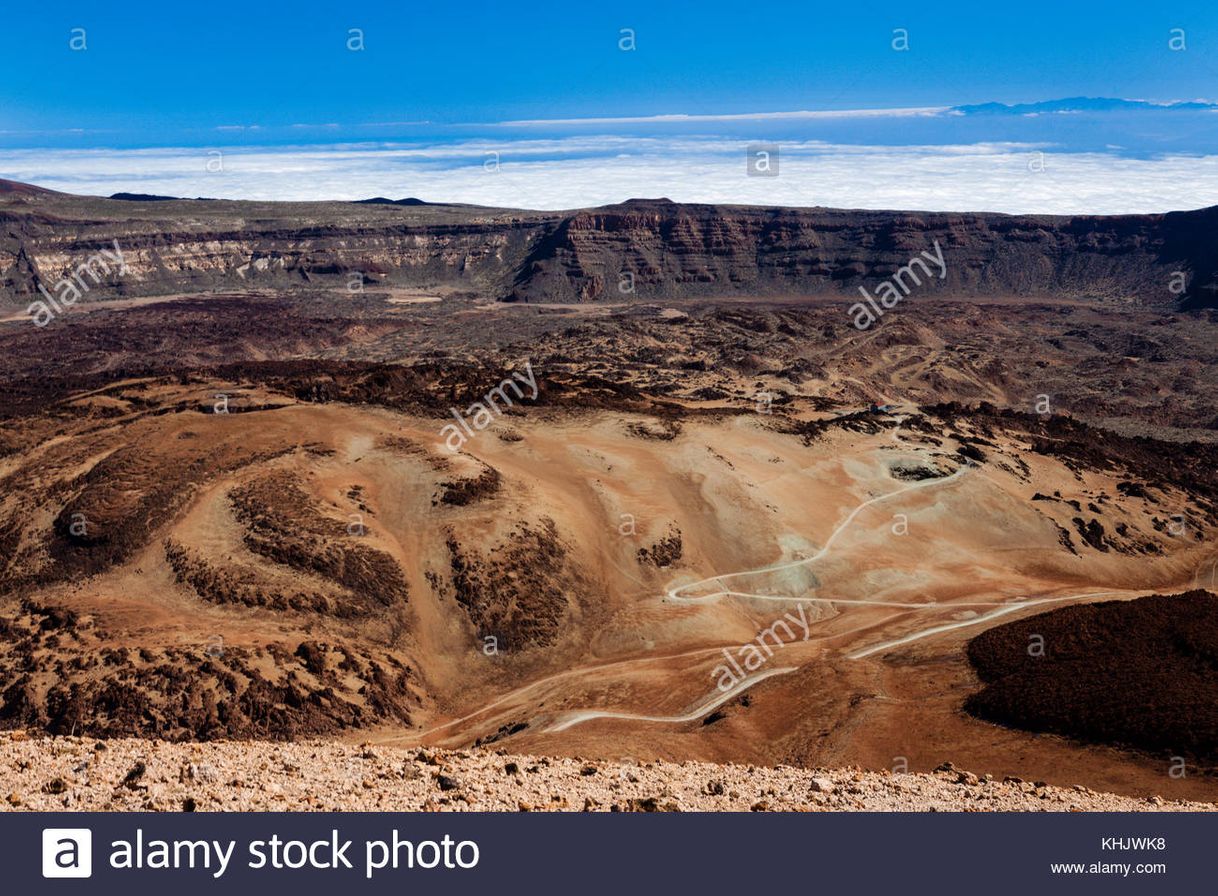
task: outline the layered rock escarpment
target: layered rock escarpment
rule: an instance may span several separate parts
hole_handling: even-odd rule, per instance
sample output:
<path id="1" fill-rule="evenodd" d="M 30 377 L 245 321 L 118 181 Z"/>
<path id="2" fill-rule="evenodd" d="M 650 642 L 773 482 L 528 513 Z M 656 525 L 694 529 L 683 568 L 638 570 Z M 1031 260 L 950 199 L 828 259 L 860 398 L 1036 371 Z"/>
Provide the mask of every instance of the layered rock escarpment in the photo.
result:
<path id="1" fill-rule="evenodd" d="M 923 251 L 942 251 L 945 271 L 914 269 L 916 295 L 1098 301 L 1144 305 L 1203 307 L 1216 305 L 1218 261 L 1218 208 L 1154 215 L 1102 216 L 1013 216 L 979 213 L 933 213 L 675 204 L 666 200 L 634 200 L 614 206 L 568 212 L 531 212 L 433 204 L 281 203 L 190 200 L 143 202 L 89 198 L 13 189 L 0 190 L 0 304 L 22 308 L 95 253 L 119 240 L 129 270 L 91 285 L 86 300 L 216 289 L 365 285 L 452 287 L 493 299 L 540 303 L 613 302 L 717 296 L 858 296 L 858 292 L 895 275 Z"/>
<path id="2" fill-rule="evenodd" d="M 931 265 L 929 276 L 918 267 L 918 295 L 1032 297 L 1114 301 L 1145 305 L 1204 304 L 1218 264 L 1218 209 L 1160 215 L 1056 217 L 707 206 L 635 201 L 620 206 L 577 212 L 560 220 L 537 244 L 515 278 L 510 298 L 527 301 L 621 300 L 632 297 L 673 298 L 714 295 L 857 295 L 856 289 L 892 277 L 913 258 L 939 244 L 946 266 L 943 276 Z"/>

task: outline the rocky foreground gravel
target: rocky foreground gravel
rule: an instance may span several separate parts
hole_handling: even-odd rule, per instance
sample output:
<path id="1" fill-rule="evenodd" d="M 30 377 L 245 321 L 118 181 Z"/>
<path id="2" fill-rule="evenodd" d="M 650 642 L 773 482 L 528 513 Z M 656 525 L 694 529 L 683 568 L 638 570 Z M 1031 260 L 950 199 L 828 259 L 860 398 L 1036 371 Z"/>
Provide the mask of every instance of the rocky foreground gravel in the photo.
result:
<path id="1" fill-rule="evenodd" d="M 1216 805 L 1130 798 L 1078 788 L 1066 789 L 1010 778 L 1000 781 L 945 765 L 931 774 L 899 774 L 842 769 L 773 768 L 697 763 L 610 761 L 511 755 L 503 752 L 389 748 L 324 742 L 280 743 L 219 742 L 181 743 L 128 739 L 99 741 L 80 737 L 48 737 L 13 731 L 0 733 L 0 809 L 40 811 L 863 811 L 1212 811 Z"/>

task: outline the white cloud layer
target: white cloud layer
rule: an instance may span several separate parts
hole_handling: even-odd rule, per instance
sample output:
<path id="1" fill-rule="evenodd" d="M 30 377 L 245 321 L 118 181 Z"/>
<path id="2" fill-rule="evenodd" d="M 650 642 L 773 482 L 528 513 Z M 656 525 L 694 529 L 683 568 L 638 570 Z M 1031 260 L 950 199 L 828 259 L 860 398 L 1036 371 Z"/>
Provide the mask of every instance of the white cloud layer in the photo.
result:
<path id="1" fill-rule="evenodd" d="M 483 140 L 433 144 L 377 144 L 260 148 L 202 149 L 90 150 L 0 150 L 0 176 L 74 193 L 106 195 L 121 191 L 179 196 L 269 200 L 350 200 L 380 196 L 539 209 L 562 209 L 608 204 L 635 197 L 667 197 L 675 201 L 830 207 L 1057 214 L 1162 212 L 1218 204 L 1218 155 L 1166 155 L 1140 159 L 1102 153 L 1054 153 L 1052 147 L 1018 144 L 893 147 L 841 145 L 810 141 L 781 144 L 777 177 L 747 177 L 746 141 L 717 137 L 666 137 L 578 136 L 559 139 Z"/>
<path id="2" fill-rule="evenodd" d="M 646 123 L 685 123 L 751 121 L 775 121 L 906 117 L 935 115 L 950 112 L 950 107 L 936 106 L 932 107 L 908 107 L 865 109 L 815 110 L 713 114 L 674 113 L 644 116 L 604 117 L 557 119 L 512 120 L 501 122 L 501 126 L 535 126 Z"/>

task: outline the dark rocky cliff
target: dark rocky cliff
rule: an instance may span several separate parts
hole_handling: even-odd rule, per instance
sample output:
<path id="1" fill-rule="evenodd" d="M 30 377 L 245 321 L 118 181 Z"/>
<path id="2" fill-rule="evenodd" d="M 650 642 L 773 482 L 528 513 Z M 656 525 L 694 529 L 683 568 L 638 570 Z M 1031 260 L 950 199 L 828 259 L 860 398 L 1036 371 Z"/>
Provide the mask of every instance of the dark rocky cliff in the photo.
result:
<path id="1" fill-rule="evenodd" d="M 733 294 L 782 295 L 856 293 L 859 286 L 872 289 L 924 251 L 942 258 L 947 270 L 928 262 L 932 277 L 919 273 L 918 294 L 935 295 L 1096 299 L 1140 304 L 1213 303 L 1214 293 L 1200 288 L 1213 282 L 1218 262 L 1218 208 L 1163 215 L 1100 217 L 1061 217 L 700 206 L 653 202 L 633 202 L 615 207 L 577 212 L 561 220 L 536 246 L 515 280 L 509 297 L 525 301 L 621 300 L 632 295 L 657 298 Z M 1186 273 L 1189 285 L 1183 294 L 1171 289 L 1175 271 Z"/>
<path id="2" fill-rule="evenodd" d="M 1067 217 L 686 205 L 660 200 L 634 200 L 619 205 L 571 212 L 530 212 L 457 206 L 342 203 L 269 203 L 181 200 L 146 203 L 0 188 L 0 304 L 21 308 L 93 254 L 119 240 L 129 272 L 91 287 L 85 301 L 210 289 L 346 285 L 359 273 L 368 285 L 455 286 L 495 299 L 528 302 L 611 302 L 715 296 L 858 296 L 858 287 L 873 289 L 923 252 L 942 255 L 945 271 L 928 261 L 931 277 L 919 269 L 915 295 L 1021 297 L 1187 307 L 1215 306 L 1218 291 L 1212 288 L 1218 269 L 1218 208 L 1158 215 Z"/>

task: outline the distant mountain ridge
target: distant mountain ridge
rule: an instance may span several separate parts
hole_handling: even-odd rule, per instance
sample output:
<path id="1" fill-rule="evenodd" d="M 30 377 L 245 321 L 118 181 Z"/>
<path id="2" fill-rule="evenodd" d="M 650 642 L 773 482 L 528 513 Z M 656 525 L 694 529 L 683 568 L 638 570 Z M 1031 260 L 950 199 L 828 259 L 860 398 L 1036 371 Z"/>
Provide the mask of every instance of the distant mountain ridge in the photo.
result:
<path id="1" fill-rule="evenodd" d="M 1044 113 L 1092 112 L 1139 110 L 1168 111 L 1195 111 L 1218 110 L 1218 103 L 1203 101 L 1180 101 L 1161 103 L 1151 101 L 1101 97 L 1075 97 L 1033 102 L 1010 104 L 998 102 L 954 106 L 949 109 L 949 113 L 969 115 L 986 115 L 1003 114 L 1022 115 Z"/>

